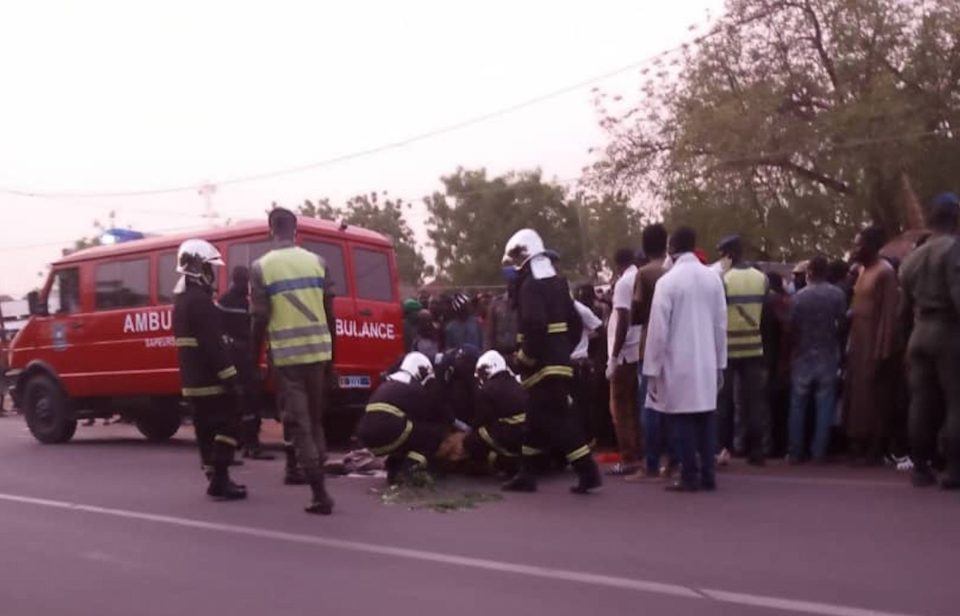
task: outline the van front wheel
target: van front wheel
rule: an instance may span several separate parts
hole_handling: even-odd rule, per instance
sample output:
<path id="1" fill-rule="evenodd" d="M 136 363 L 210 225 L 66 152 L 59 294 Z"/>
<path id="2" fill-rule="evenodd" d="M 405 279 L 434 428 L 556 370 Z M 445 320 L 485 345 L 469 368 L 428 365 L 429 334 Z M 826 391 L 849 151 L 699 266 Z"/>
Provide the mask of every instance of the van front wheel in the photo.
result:
<path id="1" fill-rule="evenodd" d="M 181 425 L 181 420 L 180 415 L 176 408 L 168 408 L 167 405 L 160 405 L 148 414 L 142 415 L 136 419 L 136 425 L 139 431 L 149 440 L 155 442 L 159 442 L 168 440 L 176 434 Z"/>
<path id="2" fill-rule="evenodd" d="M 41 443 L 50 444 L 64 443 L 70 440 L 76 431 L 77 423 L 69 406 L 69 401 L 64 391 L 53 379 L 46 375 L 39 374 L 28 381 L 24 391 L 24 413 L 28 427 L 32 435 Z"/>

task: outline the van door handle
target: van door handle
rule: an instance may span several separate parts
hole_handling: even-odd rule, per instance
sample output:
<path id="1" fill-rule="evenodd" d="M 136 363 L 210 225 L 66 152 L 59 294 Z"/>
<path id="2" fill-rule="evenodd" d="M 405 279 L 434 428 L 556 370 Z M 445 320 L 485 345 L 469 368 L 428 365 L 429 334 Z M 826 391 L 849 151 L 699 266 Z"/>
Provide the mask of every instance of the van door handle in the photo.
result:
<path id="1" fill-rule="evenodd" d="M 373 316 L 373 310 L 368 308 L 366 309 L 362 309 L 358 312 L 360 316 L 371 317 Z"/>
<path id="2" fill-rule="evenodd" d="M 74 322 L 70 324 L 70 329 L 76 331 L 76 330 L 80 330 L 84 328 L 84 324 L 79 322 Z"/>

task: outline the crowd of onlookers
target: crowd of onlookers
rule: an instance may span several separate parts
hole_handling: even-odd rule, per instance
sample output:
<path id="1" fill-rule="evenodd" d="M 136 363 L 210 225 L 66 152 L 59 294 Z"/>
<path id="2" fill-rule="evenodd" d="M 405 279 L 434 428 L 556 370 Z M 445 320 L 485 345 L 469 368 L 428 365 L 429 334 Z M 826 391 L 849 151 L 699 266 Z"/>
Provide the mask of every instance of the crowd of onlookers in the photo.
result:
<path id="1" fill-rule="evenodd" d="M 845 458 L 858 465 L 895 465 L 903 469 L 912 468 L 908 436 L 909 393 L 905 355 L 909 327 L 898 315 L 900 296 L 897 274 L 899 259 L 881 254 L 887 239 L 878 227 L 870 226 L 859 232 L 848 261 L 818 255 L 797 264 L 747 262 L 744 240 L 734 235 L 717 245 L 718 260 L 711 263 L 699 248 L 693 254 L 723 279 L 728 311 L 728 363 L 719 393 L 716 462 L 722 465 L 739 456 L 756 466 L 775 456 L 794 464 Z M 666 418 L 651 410 L 642 369 L 646 330 L 655 282 L 671 266 L 666 228 L 653 224 L 643 231 L 643 247 L 623 247 L 612 258 L 613 279 L 610 285 L 580 284 L 571 288 L 584 325 L 584 336 L 571 357 L 575 372 L 574 399 L 589 435 L 600 444 L 617 447 L 620 461 L 609 472 L 633 477 L 668 476 L 675 465 Z M 496 292 L 451 291 L 435 295 L 426 292 L 404 303 L 406 349 L 434 357 L 446 350 L 467 345 L 508 355 L 516 350 L 516 318 L 507 290 Z"/>

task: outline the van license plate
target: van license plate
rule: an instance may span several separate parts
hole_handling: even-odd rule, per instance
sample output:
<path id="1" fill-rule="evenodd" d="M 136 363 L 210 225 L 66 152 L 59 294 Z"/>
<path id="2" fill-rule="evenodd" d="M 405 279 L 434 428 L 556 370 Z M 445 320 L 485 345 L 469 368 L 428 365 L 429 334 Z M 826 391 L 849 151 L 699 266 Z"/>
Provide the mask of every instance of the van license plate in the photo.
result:
<path id="1" fill-rule="evenodd" d="M 345 389 L 369 389 L 371 386 L 371 381 L 369 376 L 361 375 L 353 375 L 349 376 L 339 376 L 339 387 Z"/>

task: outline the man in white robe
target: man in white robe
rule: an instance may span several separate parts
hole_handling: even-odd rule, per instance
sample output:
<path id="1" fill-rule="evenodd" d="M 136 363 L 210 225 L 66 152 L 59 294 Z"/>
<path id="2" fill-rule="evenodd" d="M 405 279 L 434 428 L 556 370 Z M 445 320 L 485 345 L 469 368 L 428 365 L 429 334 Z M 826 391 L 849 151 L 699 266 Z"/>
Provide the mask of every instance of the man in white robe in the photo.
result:
<path id="1" fill-rule="evenodd" d="M 722 383 L 722 372 L 727 362 L 727 312 L 723 284 L 715 272 L 700 263 L 693 251 L 696 245 L 696 233 L 686 226 L 676 230 L 670 239 L 674 264 L 659 280 L 655 288 L 644 357 L 643 373 L 649 378 L 648 394 L 654 407 L 671 415 L 672 430 L 681 463 L 681 480 L 666 489 L 673 491 L 690 492 L 716 489 L 714 454 L 716 443 L 716 406 L 718 390 Z"/>

